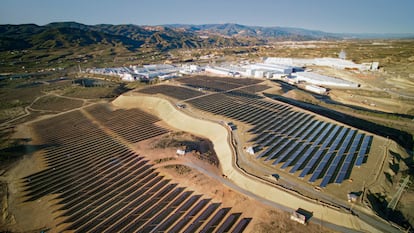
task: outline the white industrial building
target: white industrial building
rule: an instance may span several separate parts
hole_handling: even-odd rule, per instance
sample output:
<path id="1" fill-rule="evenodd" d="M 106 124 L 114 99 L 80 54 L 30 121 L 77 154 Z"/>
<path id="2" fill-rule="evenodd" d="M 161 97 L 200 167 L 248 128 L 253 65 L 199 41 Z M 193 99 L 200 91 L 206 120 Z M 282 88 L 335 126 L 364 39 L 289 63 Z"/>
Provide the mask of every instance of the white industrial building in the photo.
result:
<path id="1" fill-rule="evenodd" d="M 164 64 L 154 64 L 152 65 L 145 65 L 142 67 L 135 66 L 131 66 L 133 73 L 137 76 L 141 78 L 147 79 L 151 79 L 157 77 L 172 76 L 176 74 L 179 70 L 179 68 L 172 65 Z"/>
<path id="2" fill-rule="evenodd" d="M 293 67 L 291 66 L 278 64 L 262 63 L 254 63 L 256 64 L 252 64 L 244 66 L 244 68 L 254 70 L 264 70 L 273 72 L 278 73 L 289 74 L 293 72 Z"/>
<path id="3" fill-rule="evenodd" d="M 307 82 L 305 83 L 321 86 L 339 87 L 344 88 L 358 88 L 359 86 L 360 85 L 352 82 L 337 78 L 318 74 L 317 73 L 309 72 L 297 72 L 292 74 L 293 77 L 297 83 L 302 82 Z"/>
<path id="4" fill-rule="evenodd" d="M 219 75 L 226 76 L 233 76 L 235 75 L 235 71 L 231 69 L 222 67 L 214 66 L 207 66 L 205 69 L 206 72 Z"/>
<path id="5" fill-rule="evenodd" d="M 131 71 L 129 68 L 125 67 L 119 67 L 117 68 L 100 68 L 86 69 L 87 74 L 88 73 L 101 74 L 108 75 L 119 76 L 125 73 L 131 73 Z"/>
<path id="6" fill-rule="evenodd" d="M 372 70 L 378 70 L 378 62 L 367 63 L 357 64 L 349 60 L 342 59 L 338 58 L 330 58 L 326 57 L 322 58 L 307 59 L 301 58 L 289 58 L 273 57 L 269 57 L 264 60 L 264 64 L 274 64 L 292 66 L 301 67 L 314 65 L 317 66 L 325 66 L 334 68 L 339 69 L 356 69 L 361 71 Z"/>
<path id="7" fill-rule="evenodd" d="M 315 93 L 322 95 L 326 94 L 327 93 L 327 89 L 319 86 L 311 85 L 305 85 L 305 90 Z"/>
<path id="8" fill-rule="evenodd" d="M 123 73 L 125 74 L 120 75 L 122 80 L 125 81 L 131 82 L 132 81 L 136 81 L 136 79 L 132 74 L 128 73 Z"/>

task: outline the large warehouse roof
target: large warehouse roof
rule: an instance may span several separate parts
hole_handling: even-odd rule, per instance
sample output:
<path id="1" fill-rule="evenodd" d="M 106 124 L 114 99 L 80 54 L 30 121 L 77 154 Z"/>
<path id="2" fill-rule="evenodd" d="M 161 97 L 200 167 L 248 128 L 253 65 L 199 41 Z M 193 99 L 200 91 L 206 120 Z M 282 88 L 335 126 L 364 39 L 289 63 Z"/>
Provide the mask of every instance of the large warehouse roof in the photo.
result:
<path id="1" fill-rule="evenodd" d="M 355 88 L 359 86 L 358 84 L 352 82 L 337 78 L 318 74 L 317 73 L 309 72 L 297 72 L 293 74 L 292 75 L 296 77 L 297 81 L 305 81 L 305 82 L 317 85 L 326 86 L 327 86 L 350 87 Z"/>

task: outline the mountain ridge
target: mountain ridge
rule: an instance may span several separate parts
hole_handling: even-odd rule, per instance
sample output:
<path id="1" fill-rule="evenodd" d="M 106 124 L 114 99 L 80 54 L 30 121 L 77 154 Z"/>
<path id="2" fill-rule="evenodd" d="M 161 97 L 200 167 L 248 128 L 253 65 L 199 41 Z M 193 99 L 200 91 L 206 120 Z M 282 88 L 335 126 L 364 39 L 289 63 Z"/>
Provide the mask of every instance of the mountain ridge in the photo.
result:
<path id="1" fill-rule="evenodd" d="M 74 22 L 57 22 L 41 26 L 33 24 L 13 25 L 0 25 L 0 51 L 20 49 L 36 48 L 55 48 L 66 47 L 87 46 L 99 43 L 117 44 L 121 43 L 127 48 L 131 50 L 135 50 L 139 48 L 153 48 L 162 51 L 181 48 L 195 48 L 218 47 L 255 45 L 264 44 L 265 41 L 257 39 L 248 41 L 213 36 L 209 38 L 203 38 L 196 34 L 190 31 L 184 31 L 162 26 L 141 26 L 129 24 L 119 25 L 102 24 L 94 25 L 87 25 Z"/>
<path id="2" fill-rule="evenodd" d="M 329 33 L 321 31 L 298 28 L 249 26 L 231 23 L 219 24 L 202 24 L 198 25 L 190 24 L 171 24 L 150 26 L 146 25 L 124 24 L 115 25 L 107 24 L 86 25 L 76 22 L 71 21 L 67 22 L 54 22 L 41 26 L 34 24 L 24 24 L 16 25 L 8 24 L 0 25 L 0 51 L 26 49 L 30 48 L 35 49 L 74 47 L 88 46 L 98 44 L 105 44 L 112 45 L 121 44 L 131 51 L 143 48 L 151 48 L 163 51 L 183 48 L 185 49 L 242 46 L 248 46 L 263 45 L 273 40 L 279 41 L 336 40 L 346 39 L 395 38 L 414 38 L 414 34 L 347 34 Z"/>

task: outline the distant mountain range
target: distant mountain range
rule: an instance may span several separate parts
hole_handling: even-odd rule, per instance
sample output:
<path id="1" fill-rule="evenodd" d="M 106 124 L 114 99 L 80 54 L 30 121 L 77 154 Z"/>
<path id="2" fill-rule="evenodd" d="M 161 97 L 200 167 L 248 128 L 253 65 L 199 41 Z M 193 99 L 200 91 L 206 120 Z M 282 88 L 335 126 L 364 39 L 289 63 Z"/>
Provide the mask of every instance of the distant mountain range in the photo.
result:
<path id="1" fill-rule="evenodd" d="M 297 28 L 275 27 L 248 26 L 237 24 L 208 24 L 198 25 L 176 24 L 165 25 L 165 26 L 178 29 L 182 29 L 188 31 L 201 35 L 212 35 L 212 34 L 231 37 L 251 37 L 271 39 L 288 40 L 311 40 L 334 39 L 340 39 L 337 34 L 328 33 L 320 31 L 303 29 Z"/>
<path id="2" fill-rule="evenodd" d="M 208 37 L 203 37 L 189 30 L 183 30 L 171 27 L 163 26 L 112 25 L 105 24 L 95 25 L 86 25 L 74 22 L 63 22 L 61 23 L 52 23 L 44 26 L 40 26 L 33 24 L 11 25 L 0 25 L 0 51 L 28 49 L 37 49 L 64 48 L 80 46 L 86 46 L 98 44 L 106 44 L 110 45 L 121 44 L 130 50 L 134 50 L 140 48 L 153 48 L 162 51 L 179 48 L 197 48 L 220 47 L 227 47 L 265 44 L 265 40 L 254 38 L 247 39 L 243 38 L 228 38 L 218 35 L 212 35 Z"/>
<path id="3" fill-rule="evenodd" d="M 326 40 L 350 38 L 405 38 L 409 37 L 414 38 L 414 34 L 338 34 L 319 31 L 296 28 L 271 27 L 248 26 L 236 24 L 207 24 L 201 25 L 173 24 L 156 26 L 118 25 L 101 24 L 97 25 L 86 25 L 74 22 L 59 22 L 49 24 L 44 26 L 40 26 L 33 24 L 11 25 L 0 25 L 0 51 L 26 49 L 40 49 L 61 48 L 102 44 L 114 45 L 121 44 L 130 50 L 135 50 L 141 48 L 153 48 L 162 51 L 179 48 L 195 48 L 226 47 L 256 45 L 261 45 L 265 44 L 270 40 L 293 40 L 297 41 L 312 40 Z"/>

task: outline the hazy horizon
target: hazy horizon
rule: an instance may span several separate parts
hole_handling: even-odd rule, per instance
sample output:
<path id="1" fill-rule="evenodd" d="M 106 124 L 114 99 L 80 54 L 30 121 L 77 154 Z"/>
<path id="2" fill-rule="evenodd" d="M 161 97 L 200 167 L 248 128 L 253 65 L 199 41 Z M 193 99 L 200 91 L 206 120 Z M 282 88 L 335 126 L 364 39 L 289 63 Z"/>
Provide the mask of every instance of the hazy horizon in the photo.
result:
<path id="1" fill-rule="evenodd" d="M 215 0 L 207 1 L 196 0 L 158 1 L 143 0 L 138 2 L 131 0 L 125 0 L 113 2 L 109 0 L 93 1 L 68 0 L 64 1 L 42 0 L 37 1 L 23 0 L 2 0 L 0 4 L 0 24 L 22 24 L 33 23 L 39 25 L 44 25 L 55 22 L 65 22 L 72 21 L 88 25 L 107 24 L 163 25 L 168 24 L 191 24 L 195 25 L 232 23 L 250 26 L 299 28 L 335 33 L 414 34 L 414 18 L 412 14 L 414 7 L 414 1 L 406 0 L 391 1 L 387 0 L 371 0 L 359 1 L 355 0 L 339 1 L 317 0 L 313 1 L 299 0 L 290 1 L 286 0 L 262 0 L 243 2 L 234 0 L 224 1 Z"/>

